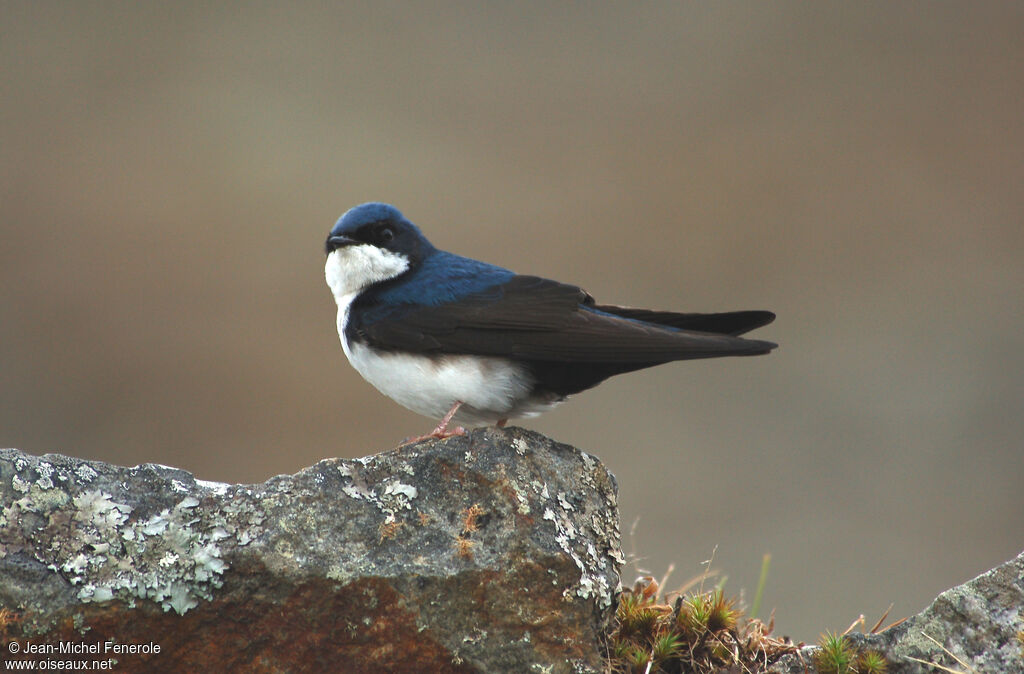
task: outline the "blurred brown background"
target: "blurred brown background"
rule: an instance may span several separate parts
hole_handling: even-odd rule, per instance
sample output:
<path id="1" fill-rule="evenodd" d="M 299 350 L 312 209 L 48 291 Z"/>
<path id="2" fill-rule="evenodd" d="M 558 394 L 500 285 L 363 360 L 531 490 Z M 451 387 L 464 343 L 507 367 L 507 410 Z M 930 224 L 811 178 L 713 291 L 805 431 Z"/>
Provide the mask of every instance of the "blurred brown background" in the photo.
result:
<path id="1" fill-rule="evenodd" d="M 385 399 L 349 368 L 335 334 L 335 306 L 322 278 L 323 240 L 338 214 L 364 200 L 393 202 L 441 248 L 582 285 L 603 302 L 695 311 L 768 308 L 780 319 L 756 334 L 782 345 L 769 357 L 675 364 L 616 378 L 525 425 L 600 456 L 619 478 L 624 532 L 639 517 L 632 545 L 656 576 L 674 561 L 676 581 L 695 575 L 713 552 L 731 591 L 754 590 L 762 553 L 774 554 L 764 607 L 777 609 L 778 631 L 806 641 L 894 604 L 893 617 L 916 613 L 939 592 L 1017 554 L 1024 544 L 1024 3 L 584 4 L 514 3 L 375 3 L 336 9 L 292 3 L 245 8 L 200 3 L 0 3 L 0 372 L 0 445 L 124 463 L 156 462 L 181 466 L 210 481 L 260 481 L 331 456 L 357 456 L 382 450 L 433 425 Z"/>

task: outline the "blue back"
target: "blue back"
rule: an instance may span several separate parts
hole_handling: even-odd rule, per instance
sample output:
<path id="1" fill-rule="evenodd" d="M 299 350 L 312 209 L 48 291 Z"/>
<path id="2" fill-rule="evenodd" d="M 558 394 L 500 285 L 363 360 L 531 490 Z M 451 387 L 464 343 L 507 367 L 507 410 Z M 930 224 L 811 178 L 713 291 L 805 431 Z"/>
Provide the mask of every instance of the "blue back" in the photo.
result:
<path id="1" fill-rule="evenodd" d="M 443 251 L 436 251 L 423 260 L 420 266 L 395 284 L 386 284 L 374 298 L 379 303 L 395 305 L 399 304 L 436 305 L 457 300 L 490 287 L 504 283 L 516 275 L 512 271 L 493 265 Z"/>

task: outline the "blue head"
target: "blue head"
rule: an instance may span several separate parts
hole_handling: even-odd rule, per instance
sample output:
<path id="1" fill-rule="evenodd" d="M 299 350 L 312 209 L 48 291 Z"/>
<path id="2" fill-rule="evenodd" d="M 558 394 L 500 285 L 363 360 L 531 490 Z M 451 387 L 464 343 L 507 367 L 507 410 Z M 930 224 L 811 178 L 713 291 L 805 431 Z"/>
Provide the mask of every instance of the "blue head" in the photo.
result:
<path id="1" fill-rule="evenodd" d="M 329 254 L 340 248 L 355 245 L 368 245 L 403 256 L 413 266 L 435 249 L 422 234 L 418 227 L 404 217 L 398 209 L 388 204 L 376 202 L 370 202 L 353 207 L 341 216 L 331 230 L 325 244 L 326 253 Z"/>
<path id="2" fill-rule="evenodd" d="M 338 220 L 329 233 L 325 245 L 327 256 L 325 268 L 326 279 L 340 305 L 368 288 L 393 280 L 419 269 L 423 263 L 437 252 L 416 226 L 408 220 L 394 207 L 381 203 L 365 203 L 349 210 Z"/>
<path id="3" fill-rule="evenodd" d="M 422 234 L 417 227 L 392 206 L 381 203 L 365 203 L 350 209 L 334 225 L 326 241 L 327 261 L 325 267 L 326 280 L 340 306 L 346 305 L 356 296 L 374 287 L 377 297 L 390 304 L 438 304 L 501 283 L 514 275 L 511 271 L 468 258 L 437 250 Z M 407 282 L 396 285 L 392 282 L 401 278 Z"/>

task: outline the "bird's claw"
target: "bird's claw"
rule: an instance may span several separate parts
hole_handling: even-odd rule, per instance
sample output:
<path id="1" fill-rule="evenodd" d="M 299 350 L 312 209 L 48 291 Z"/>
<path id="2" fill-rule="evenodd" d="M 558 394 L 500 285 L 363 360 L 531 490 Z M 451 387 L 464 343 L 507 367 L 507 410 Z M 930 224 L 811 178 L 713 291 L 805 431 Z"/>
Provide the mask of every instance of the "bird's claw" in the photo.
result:
<path id="1" fill-rule="evenodd" d="M 403 446 L 420 442 L 425 440 L 438 439 L 444 439 L 455 436 L 466 435 L 466 428 L 459 426 L 452 429 L 435 429 L 430 433 L 424 435 L 407 437 L 400 445 Z"/>

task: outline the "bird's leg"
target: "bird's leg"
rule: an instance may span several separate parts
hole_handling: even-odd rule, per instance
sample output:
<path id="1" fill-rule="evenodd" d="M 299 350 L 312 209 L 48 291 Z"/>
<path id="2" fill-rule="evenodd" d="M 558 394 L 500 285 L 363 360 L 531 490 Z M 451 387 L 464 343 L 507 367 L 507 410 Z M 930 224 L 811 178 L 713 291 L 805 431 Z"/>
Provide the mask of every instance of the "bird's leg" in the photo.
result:
<path id="1" fill-rule="evenodd" d="M 458 410 L 463 403 L 457 400 L 449 411 L 442 419 L 438 425 L 428 436 L 433 437 L 442 438 L 454 435 L 464 435 L 466 430 L 462 427 L 457 427 L 452 431 L 447 431 L 447 427 Z"/>
<path id="2" fill-rule="evenodd" d="M 507 418 L 506 418 L 498 420 L 495 424 L 496 428 L 504 428 L 508 420 Z"/>
<path id="3" fill-rule="evenodd" d="M 428 434 L 421 436 L 407 438 L 403 444 L 410 444 L 428 439 L 442 439 L 458 435 L 465 435 L 466 431 L 463 427 L 459 426 L 450 431 L 446 428 L 462 404 L 462 401 L 456 401 L 452 407 L 442 419 L 438 425 Z"/>

